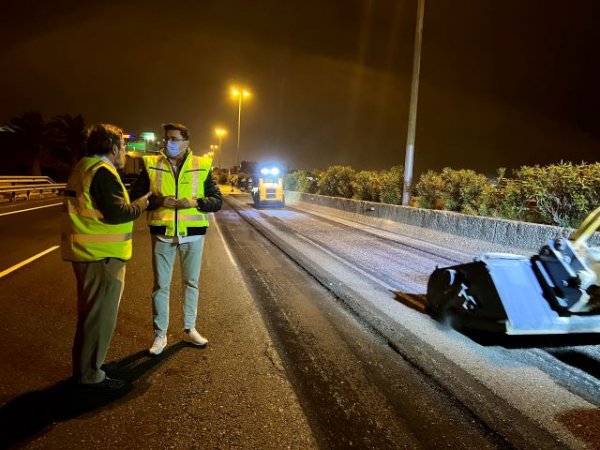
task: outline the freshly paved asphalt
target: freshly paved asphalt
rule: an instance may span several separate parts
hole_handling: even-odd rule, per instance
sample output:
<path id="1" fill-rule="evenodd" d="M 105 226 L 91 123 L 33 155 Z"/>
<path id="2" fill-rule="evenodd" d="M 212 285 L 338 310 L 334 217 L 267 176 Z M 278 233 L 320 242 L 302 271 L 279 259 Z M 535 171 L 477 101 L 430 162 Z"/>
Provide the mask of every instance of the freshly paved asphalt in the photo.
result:
<path id="1" fill-rule="evenodd" d="M 0 279 L 0 311 L 2 335 L 0 342 L 0 445 L 24 445 L 28 448 L 341 448 L 512 448 L 508 442 L 396 352 L 342 307 L 336 298 L 227 206 L 211 219 L 203 261 L 198 329 L 210 340 L 205 350 L 181 342 L 181 285 L 176 267 L 172 293 L 169 347 L 160 357 L 151 358 L 144 353 L 152 338 L 150 292 L 152 285 L 150 242 L 143 218 L 134 223 L 134 258 L 128 263 L 126 283 L 117 326 L 107 361 L 110 372 L 131 382 L 131 388 L 117 397 L 81 395 L 66 382 L 70 374 L 70 349 L 75 323 L 75 284 L 70 265 L 61 261 L 57 250 Z M 56 206 L 0 217 L 3 245 L 0 254 L 0 271 L 58 243 L 60 208 Z M 0 214 L 16 208 L 0 208 Z"/>

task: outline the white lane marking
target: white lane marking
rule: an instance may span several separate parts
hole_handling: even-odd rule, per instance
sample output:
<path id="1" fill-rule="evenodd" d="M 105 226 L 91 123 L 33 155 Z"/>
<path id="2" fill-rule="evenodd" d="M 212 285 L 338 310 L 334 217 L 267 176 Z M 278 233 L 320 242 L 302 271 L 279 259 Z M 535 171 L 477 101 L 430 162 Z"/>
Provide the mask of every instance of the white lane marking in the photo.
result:
<path id="1" fill-rule="evenodd" d="M 232 264 L 237 268 L 239 268 L 237 263 L 234 258 L 224 237 L 222 233 L 217 219 L 214 216 L 214 223 L 220 236 L 222 240 L 227 254 Z"/>
<path id="2" fill-rule="evenodd" d="M 41 209 L 42 208 L 46 208 L 54 206 L 62 205 L 64 203 L 60 202 L 62 203 L 58 203 L 40 206 L 21 210 L 13 211 L 5 213 L 0 213 L 0 217 L 9 215 L 16 214 L 33 210 Z"/>
<path id="3" fill-rule="evenodd" d="M 0 279 L 11 273 L 41 257 L 59 248 L 58 245 L 49 248 L 40 253 L 37 254 L 11 267 L 1 272 L 0 273 Z"/>

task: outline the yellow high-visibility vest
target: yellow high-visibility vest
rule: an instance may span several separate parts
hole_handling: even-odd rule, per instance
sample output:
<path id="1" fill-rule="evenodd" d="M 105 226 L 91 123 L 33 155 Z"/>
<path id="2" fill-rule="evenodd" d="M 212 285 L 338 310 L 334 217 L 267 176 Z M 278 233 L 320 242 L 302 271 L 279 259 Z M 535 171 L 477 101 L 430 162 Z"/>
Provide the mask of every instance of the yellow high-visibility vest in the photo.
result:
<path id="1" fill-rule="evenodd" d="M 179 199 L 186 198 L 198 199 L 204 197 L 204 183 L 208 176 L 212 165 L 212 159 L 205 157 L 194 156 L 190 151 L 186 157 L 179 171 L 179 176 L 175 176 L 171 165 L 164 154 L 143 156 L 144 164 L 150 180 L 150 191 L 157 196 L 172 196 Z M 175 210 L 161 207 L 147 212 L 148 226 L 166 226 L 165 236 L 187 236 L 189 227 L 208 227 L 209 223 L 207 214 L 199 211 L 196 207 Z"/>
<path id="2" fill-rule="evenodd" d="M 62 258 L 69 261 L 82 262 L 90 262 L 97 261 L 110 257 L 128 260 L 132 257 L 132 237 L 133 221 L 120 224 L 108 224 L 103 218 L 103 214 L 97 209 L 94 201 L 90 194 L 90 187 L 95 174 L 99 168 L 105 168 L 111 172 L 120 183 L 125 201 L 129 204 L 129 196 L 116 170 L 109 164 L 99 157 L 84 157 L 77 164 L 70 175 L 67 184 L 63 205 L 61 243 Z"/>

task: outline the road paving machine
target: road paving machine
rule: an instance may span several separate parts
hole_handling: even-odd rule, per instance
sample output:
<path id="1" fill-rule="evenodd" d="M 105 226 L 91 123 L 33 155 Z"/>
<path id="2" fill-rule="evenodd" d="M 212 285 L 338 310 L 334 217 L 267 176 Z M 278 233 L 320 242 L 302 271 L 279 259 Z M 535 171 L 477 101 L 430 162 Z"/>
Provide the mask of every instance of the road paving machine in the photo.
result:
<path id="1" fill-rule="evenodd" d="M 259 164 L 257 168 L 255 179 L 257 179 L 257 183 L 252 189 L 252 194 L 254 205 L 258 208 L 270 206 L 271 207 L 281 207 L 285 206 L 283 170 L 281 166 L 274 164 Z"/>
<path id="2" fill-rule="evenodd" d="M 474 258 L 473 262 L 435 269 L 428 281 L 426 310 L 431 316 L 440 320 L 447 320 L 456 328 L 461 329 L 503 333 L 507 335 L 550 335 L 580 333 L 600 333 L 600 247 L 588 247 L 588 240 L 600 225 L 600 207 L 589 215 L 569 239 L 557 238 L 542 247 L 539 252 L 531 257 L 499 253 L 488 253 Z"/>

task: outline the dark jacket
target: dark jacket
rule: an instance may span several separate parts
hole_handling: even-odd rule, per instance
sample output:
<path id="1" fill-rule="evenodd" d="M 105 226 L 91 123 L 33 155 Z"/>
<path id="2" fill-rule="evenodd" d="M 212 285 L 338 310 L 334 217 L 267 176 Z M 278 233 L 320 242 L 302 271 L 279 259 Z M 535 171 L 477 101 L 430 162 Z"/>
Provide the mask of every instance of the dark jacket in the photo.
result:
<path id="1" fill-rule="evenodd" d="M 212 175 L 210 170 L 204 184 L 204 197 L 196 199 L 197 203 L 197 209 L 202 212 L 206 213 L 220 211 L 222 204 L 222 200 L 221 193 Z M 144 166 L 139 177 L 132 188 L 131 194 L 132 198 L 136 198 L 150 192 L 150 179 Z M 204 235 L 206 232 L 206 227 L 188 227 L 188 235 Z M 166 227 L 162 226 L 149 226 L 151 233 L 164 235 L 166 231 Z M 152 210 L 158 207 L 156 195 L 151 195 L 148 200 L 149 202 L 148 210 Z M 191 155 L 191 150 L 182 161 L 179 166 L 183 165 L 184 160 Z M 176 174 L 178 178 L 179 170 Z"/>
<path id="2" fill-rule="evenodd" d="M 110 224 L 119 224 L 129 222 L 136 219 L 140 216 L 144 209 L 140 202 L 135 201 L 128 203 L 125 199 L 122 186 L 113 173 L 101 166 L 95 173 L 90 186 L 90 194 L 96 204 L 97 209 L 102 213 L 104 221 Z M 137 197 L 141 197 L 142 194 Z"/>

